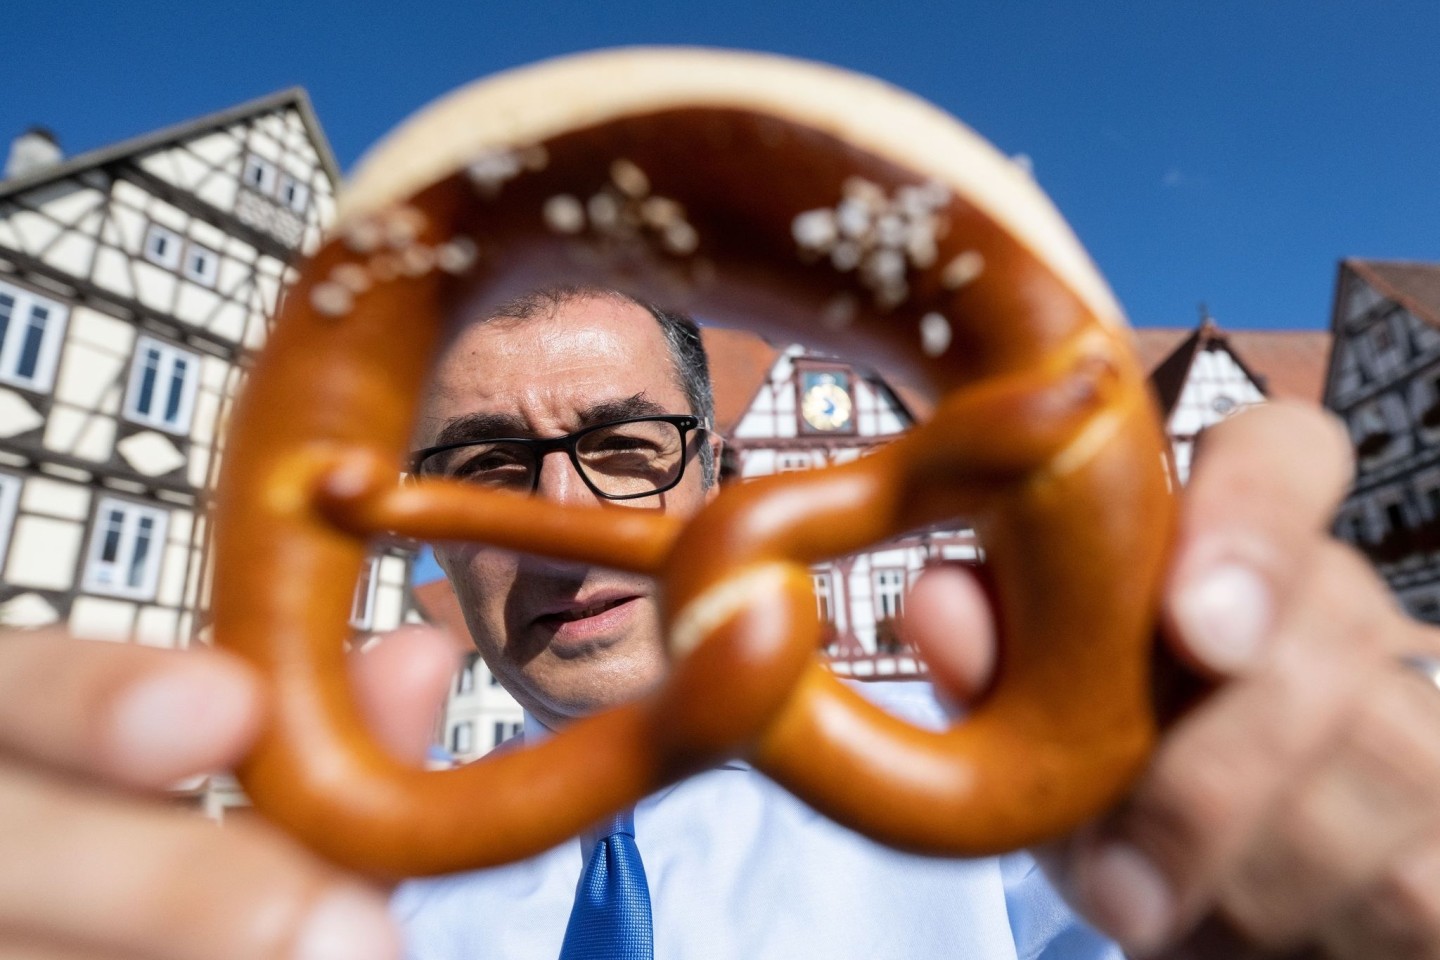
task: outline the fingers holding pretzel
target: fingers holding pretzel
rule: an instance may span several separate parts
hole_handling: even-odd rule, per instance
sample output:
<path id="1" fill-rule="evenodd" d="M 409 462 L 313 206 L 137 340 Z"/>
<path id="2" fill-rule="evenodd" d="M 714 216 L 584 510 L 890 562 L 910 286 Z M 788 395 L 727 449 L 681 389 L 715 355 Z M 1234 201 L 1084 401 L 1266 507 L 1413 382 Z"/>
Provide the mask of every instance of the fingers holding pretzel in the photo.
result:
<path id="1" fill-rule="evenodd" d="M 533 853 L 700 764 L 759 747 L 761 764 L 823 809 L 900 844 L 949 853 L 991 851 L 1055 834 L 1110 802 L 1139 768 L 1154 736 L 1147 652 L 1171 517 L 1160 436 L 1115 303 L 1060 219 L 1025 175 L 951 119 L 885 85 L 823 67 L 758 56 L 663 49 L 589 55 L 502 76 L 440 103 L 376 152 L 352 188 L 336 234 L 306 269 L 238 414 L 220 521 L 216 634 L 274 680 L 278 714 L 244 772 L 254 798 L 334 858 L 380 872 L 430 872 Z M 877 455 L 794 483 L 754 483 L 722 494 L 688 527 L 646 511 L 576 509 L 429 478 L 396 486 L 420 385 L 456 314 L 473 315 L 539 283 L 602 283 L 743 325 L 761 318 L 775 330 L 900 363 L 942 395 L 934 422 Z M 575 723 L 552 741 L 452 775 L 424 777 L 396 765 L 356 730 L 356 711 L 334 668 L 352 571 L 368 537 L 383 533 L 488 542 L 662 577 L 674 668 L 654 697 Z M 891 722 L 844 694 L 816 663 L 807 564 L 962 512 L 973 513 L 989 548 L 1005 617 L 998 680 L 967 726 L 937 737 Z M 467 823 L 466 792 L 484 789 L 497 828 Z M 305 359 L 318 352 L 334 364 L 321 378 Z M 889 798 L 908 814 L 877 818 Z M 306 589 L 269 590 L 275 579 Z"/>
<path id="2" fill-rule="evenodd" d="M 1167 641 L 1176 654 L 1221 682 L 1163 737 L 1146 773 L 1119 809 L 1051 853 L 1054 875 L 1091 919 L 1138 954 L 1186 957 L 1288 956 L 1307 951 L 1344 959 L 1433 956 L 1440 941 L 1440 888 L 1435 867 L 1440 846 L 1440 748 L 1434 735 L 1440 701 L 1428 668 L 1440 648 L 1440 633 L 1404 617 L 1363 558 L 1328 538 L 1329 518 L 1350 477 L 1349 445 L 1334 424 L 1310 410 L 1279 403 L 1239 416 L 1209 433 L 1181 511 L 1181 531 L 1167 589 Z"/>

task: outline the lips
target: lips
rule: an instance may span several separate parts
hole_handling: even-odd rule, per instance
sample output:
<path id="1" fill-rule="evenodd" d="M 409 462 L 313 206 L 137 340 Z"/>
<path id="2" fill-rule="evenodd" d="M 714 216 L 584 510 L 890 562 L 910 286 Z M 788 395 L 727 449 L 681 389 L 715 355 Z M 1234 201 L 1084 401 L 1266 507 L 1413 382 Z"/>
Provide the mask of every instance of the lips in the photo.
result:
<path id="1" fill-rule="evenodd" d="M 604 593 L 594 592 L 586 596 L 554 601 L 541 609 L 545 610 L 531 620 L 532 628 L 538 632 L 546 649 L 552 654 L 563 659 L 584 658 L 633 636 L 638 622 L 636 618 L 642 608 L 643 594 L 608 589 Z"/>
<path id="2" fill-rule="evenodd" d="M 558 625 L 594 617 L 633 599 L 632 595 L 606 599 L 569 609 L 564 609 L 539 616 L 535 622 L 550 625 Z"/>

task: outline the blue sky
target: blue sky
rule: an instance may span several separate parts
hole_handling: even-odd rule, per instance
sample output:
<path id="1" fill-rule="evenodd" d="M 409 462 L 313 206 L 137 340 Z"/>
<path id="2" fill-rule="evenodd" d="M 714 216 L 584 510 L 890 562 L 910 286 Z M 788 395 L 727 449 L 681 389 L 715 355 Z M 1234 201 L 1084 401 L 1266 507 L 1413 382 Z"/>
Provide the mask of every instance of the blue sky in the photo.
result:
<path id="1" fill-rule="evenodd" d="M 206 2 L 14 0 L 4 14 L 11 41 L 0 61 L 0 143 L 36 122 L 52 128 L 72 154 L 296 84 L 306 86 L 343 167 L 409 113 L 460 83 L 510 66 L 581 49 L 633 43 L 685 43 L 760 49 L 819 59 L 880 76 L 937 102 L 1010 153 L 1031 157 L 1037 179 L 1068 217 L 1138 325 L 1192 325 L 1201 300 L 1227 328 L 1315 328 L 1328 324 L 1336 262 L 1343 256 L 1440 261 L 1440 4 L 1432 0 L 1074 0 L 1009 0 L 896 3 L 753 2 L 644 4 L 634 0 L 558 3 L 542 0 L 447 4 L 254 0 L 231 6 Z"/>

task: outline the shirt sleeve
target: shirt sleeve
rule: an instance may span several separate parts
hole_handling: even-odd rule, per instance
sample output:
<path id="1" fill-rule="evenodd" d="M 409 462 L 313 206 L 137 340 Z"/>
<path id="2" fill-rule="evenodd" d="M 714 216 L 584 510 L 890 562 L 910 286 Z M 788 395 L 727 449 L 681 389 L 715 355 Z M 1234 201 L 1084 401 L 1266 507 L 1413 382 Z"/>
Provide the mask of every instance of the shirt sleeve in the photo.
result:
<path id="1" fill-rule="evenodd" d="M 1030 854 L 1022 851 L 1001 857 L 1000 863 L 1010 924 L 1019 960 L 1124 960 L 1124 955 L 1118 946 L 1089 926 L 1068 907 Z"/>

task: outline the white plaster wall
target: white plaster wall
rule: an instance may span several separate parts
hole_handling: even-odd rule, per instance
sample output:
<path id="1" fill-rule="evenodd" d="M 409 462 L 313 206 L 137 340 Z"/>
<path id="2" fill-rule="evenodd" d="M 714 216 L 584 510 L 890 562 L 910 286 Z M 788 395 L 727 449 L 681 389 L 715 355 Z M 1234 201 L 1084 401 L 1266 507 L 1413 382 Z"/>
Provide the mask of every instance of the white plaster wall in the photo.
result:
<path id="1" fill-rule="evenodd" d="M 214 291 L 188 280 L 181 280 L 179 286 L 179 295 L 175 305 L 174 314 L 177 318 L 193 326 L 204 328 L 219 304 L 221 299 Z"/>
<path id="2" fill-rule="evenodd" d="M 43 443 L 47 449 L 71 455 L 96 463 L 102 463 L 108 460 L 114 447 L 115 431 L 115 421 L 92 410 L 70 407 L 57 404 L 51 411 L 46 424 Z"/>
<path id="3" fill-rule="evenodd" d="M 82 522 L 22 514 L 16 518 L 6 562 L 4 580 L 13 586 L 62 591 L 70 589 L 74 584 L 83 533 Z"/>
<path id="4" fill-rule="evenodd" d="M 94 282 L 106 289 L 124 298 L 135 299 L 135 289 L 129 274 L 129 257 L 113 247 L 103 246 L 96 253 L 93 277 Z"/>
<path id="5" fill-rule="evenodd" d="M 63 272 L 78 276 L 85 276 L 88 272 L 90 262 L 96 246 L 95 242 L 82 234 L 70 232 L 63 235 L 45 254 L 43 260 Z"/>
<path id="6" fill-rule="evenodd" d="M 137 608 L 135 603 L 117 599 L 85 595 L 75 598 L 67 625 L 68 631 L 79 638 L 122 642 L 131 639 L 135 631 Z"/>
<path id="7" fill-rule="evenodd" d="M 19 504 L 22 511 L 62 519 L 85 521 L 89 515 L 91 496 L 89 489 L 83 486 L 39 476 L 33 476 L 25 479 Z"/>
<path id="8" fill-rule="evenodd" d="M 178 278 L 167 270 L 143 260 L 134 260 L 134 268 L 137 284 L 136 299 L 157 312 L 169 313 L 175 294 Z"/>
<path id="9" fill-rule="evenodd" d="M 154 606 L 144 606 L 139 609 L 134 628 L 133 640 L 144 645 L 171 648 L 180 646 L 180 616 L 178 610 Z"/>
<path id="10" fill-rule="evenodd" d="M 21 240 L 21 251 L 36 255 L 42 248 L 60 233 L 60 227 L 38 213 L 28 210 L 18 209 L 8 217 L 11 226 Z"/>
<path id="11" fill-rule="evenodd" d="M 166 543 L 158 579 L 155 599 L 161 604 L 168 606 L 180 606 L 184 600 L 186 564 L 191 554 L 186 539 L 176 537 L 173 530 L 168 530 Z M 171 520 L 185 511 L 175 510 L 171 512 Z"/>

